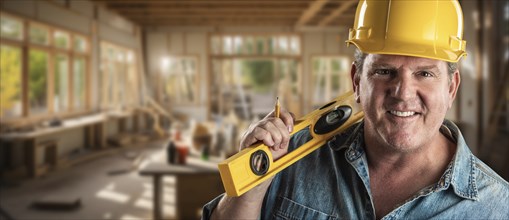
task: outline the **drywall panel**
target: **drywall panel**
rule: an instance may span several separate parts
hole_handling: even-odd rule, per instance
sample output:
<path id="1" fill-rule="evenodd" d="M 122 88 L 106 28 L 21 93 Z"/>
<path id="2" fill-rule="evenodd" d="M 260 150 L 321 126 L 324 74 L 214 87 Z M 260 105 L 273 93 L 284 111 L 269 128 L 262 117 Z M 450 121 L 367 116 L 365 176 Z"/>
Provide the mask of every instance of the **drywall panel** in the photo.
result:
<path id="1" fill-rule="evenodd" d="M 313 54 L 322 54 L 324 53 L 324 49 L 323 34 L 321 33 L 306 33 L 302 35 L 303 39 L 303 51 L 305 56 L 309 56 Z"/>
<path id="2" fill-rule="evenodd" d="M 187 50 L 187 45 L 185 44 L 186 38 L 185 40 L 186 35 L 183 33 L 170 33 L 172 34 L 168 34 L 168 49 L 167 47 L 168 54 L 173 55 L 178 55 L 183 54 L 187 51 L 184 50 Z"/>
<path id="3" fill-rule="evenodd" d="M 138 48 L 138 44 L 135 35 L 129 32 L 122 31 L 111 26 L 103 23 L 100 23 L 98 26 L 99 32 L 99 36 L 100 40 L 104 40 L 113 43 L 117 44 L 121 46 L 132 48 Z"/>
<path id="4" fill-rule="evenodd" d="M 207 38 L 207 34 L 205 33 L 186 33 L 186 44 L 187 52 L 190 53 L 198 54 L 198 53 L 202 54 L 206 54 L 208 50 L 207 49 L 207 42 L 206 44 Z"/>
<path id="5" fill-rule="evenodd" d="M 52 4 L 53 3 L 43 1 L 39 1 L 36 6 L 37 10 L 37 18 L 44 22 L 68 29 L 74 31 L 80 32 L 86 34 L 90 34 L 90 19 L 89 19 L 74 12 L 68 10 L 60 6 Z"/>
<path id="6" fill-rule="evenodd" d="M 323 33 L 324 35 L 324 41 L 325 45 L 324 50 L 325 48 L 325 54 L 339 54 L 340 52 L 340 40 L 339 33 Z"/>
<path id="7" fill-rule="evenodd" d="M 73 0 L 75 1 L 69 1 L 69 7 L 74 11 L 78 12 L 83 15 L 87 17 L 92 19 L 94 16 L 94 4 L 88 1 L 79 1 Z"/>
<path id="8" fill-rule="evenodd" d="M 156 75 L 160 68 L 162 58 L 167 55 L 167 35 L 164 33 L 148 33 L 146 36 L 146 41 L 147 59 L 148 71 L 147 75 L 149 80 L 154 77 L 149 77 Z M 146 82 L 150 85 L 152 85 L 151 82 Z"/>
<path id="9" fill-rule="evenodd" d="M 204 88 L 199 91 L 200 95 L 200 104 L 206 103 L 207 97 L 207 93 L 206 89 L 208 85 L 207 84 L 207 73 L 208 75 L 207 67 L 208 63 L 207 62 L 207 55 L 208 51 L 207 46 L 207 33 L 186 33 L 186 43 L 187 53 L 189 54 L 198 56 L 199 64 L 199 72 L 201 81 L 200 82 L 200 88 Z"/>
<path id="10" fill-rule="evenodd" d="M 4 10 L 18 14 L 27 16 L 33 18 L 35 15 L 35 4 L 39 1 L 31 0 L 25 0 L 23 1 L 0 1 L 0 7 L 3 11 Z"/>
<path id="11" fill-rule="evenodd" d="M 112 29 L 112 27 L 120 30 L 125 32 L 133 34 L 135 28 L 133 24 L 124 18 L 116 14 L 111 12 L 106 9 L 102 7 L 98 9 L 98 19 L 101 23 L 108 24 Z"/>

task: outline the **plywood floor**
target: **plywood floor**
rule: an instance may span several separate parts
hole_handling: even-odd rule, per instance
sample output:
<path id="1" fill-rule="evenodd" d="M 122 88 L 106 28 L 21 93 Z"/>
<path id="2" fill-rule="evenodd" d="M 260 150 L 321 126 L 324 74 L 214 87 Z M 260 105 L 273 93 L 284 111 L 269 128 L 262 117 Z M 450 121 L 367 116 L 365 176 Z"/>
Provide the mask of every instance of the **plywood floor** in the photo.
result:
<path id="1" fill-rule="evenodd" d="M 138 175 L 137 171 L 126 172 L 133 163 L 133 159 L 143 154 L 142 164 L 147 161 L 165 160 L 164 141 L 157 141 L 148 144 L 144 147 L 132 147 L 109 156 L 102 157 L 93 161 L 80 164 L 66 170 L 61 170 L 41 178 L 24 181 L 13 185 L 5 185 L 1 187 L 0 205 L 3 210 L 14 219 L 29 220 L 67 219 L 71 220 L 128 219 L 150 219 L 152 214 L 152 182 L 150 178 Z M 81 207 L 74 210 L 41 210 L 31 207 L 32 202 L 38 199 L 52 197 L 63 197 L 81 197 Z M 164 212 L 167 217 L 175 216 L 174 191 L 175 179 L 167 176 L 164 181 L 165 191 Z"/>

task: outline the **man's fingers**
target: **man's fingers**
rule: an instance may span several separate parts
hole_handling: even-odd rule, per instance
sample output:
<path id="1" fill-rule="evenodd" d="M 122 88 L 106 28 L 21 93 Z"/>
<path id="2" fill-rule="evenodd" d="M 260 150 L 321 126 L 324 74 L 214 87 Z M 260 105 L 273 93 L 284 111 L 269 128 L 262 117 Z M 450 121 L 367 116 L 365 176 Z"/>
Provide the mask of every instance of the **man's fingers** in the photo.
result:
<path id="1" fill-rule="evenodd" d="M 289 142 L 290 137 L 287 126 L 281 119 L 277 118 L 266 118 L 251 127 L 249 132 L 247 132 L 241 144 L 242 149 L 250 146 L 260 141 L 264 144 L 270 147 L 276 151 L 287 147 Z"/>
<path id="2" fill-rule="evenodd" d="M 279 147 L 281 149 L 288 147 L 289 139 L 290 139 L 290 135 L 287 127 L 282 120 L 278 119 L 275 119 L 274 122 L 276 128 L 278 129 L 281 136 L 280 136 L 281 138 L 279 142 L 279 145 L 275 145 L 275 147 Z"/>
<path id="3" fill-rule="evenodd" d="M 241 144 L 241 149 L 248 147 L 260 141 L 264 143 L 266 145 L 270 147 L 274 145 L 274 142 L 271 135 L 269 131 L 268 131 L 263 128 L 257 126 L 255 127 L 254 127 L 250 134 L 247 135 Z"/>
<path id="4" fill-rule="evenodd" d="M 265 125 L 263 126 L 265 127 L 256 127 L 254 131 L 254 135 L 257 140 L 261 141 L 266 145 L 270 147 L 280 146 L 279 145 L 281 139 L 279 133 L 273 124 L 269 123 Z"/>
<path id="5" fill-rule="evenodd" d="M 280 125 L 281 124 L 280 120 L 278 119 L 272 119 L 274 120 L 270 120 L 268 123 L 264 124 L 263 128 L 267 130 L 269 133 L 273 141 L 273 145 L 271 147 L 275 150 L 276 150 L 280 147 L 282 139 L 283 139 L 283 135 L 281 132 L 281 128 L 280 130 L 281 125 L 278 126 L 277 124 L 279 120 Z"/>
<path id="6" fill-rule="evenodd" d="M 284 123 L 287 130 L 290 134 L 293 130 L 294 122 L 294 117 L 293 113 L 290 112 L 285 109 L 282 109 L 280 114 L 280 118 L 283 122 Z"/>
<path id="7" fill-rule="evenodd" d="M 275 117 L 275 110 L 270 113 L 260 121 L 256 123 L 251 125 L 247 132 L 244 135 L 241 142 L 241 149 L 248 147 L 258 142 L 261 142 L 266 145 L 270 148 L 273 155 L 274 160 L 275 160 L 286 154 L 290 140 L 290 134 L 293 130 L 294 123 L 295 117 L 292 113 L 285 109 L 281 108 L 280 111 L 280 117 L 278 118 Z"/>

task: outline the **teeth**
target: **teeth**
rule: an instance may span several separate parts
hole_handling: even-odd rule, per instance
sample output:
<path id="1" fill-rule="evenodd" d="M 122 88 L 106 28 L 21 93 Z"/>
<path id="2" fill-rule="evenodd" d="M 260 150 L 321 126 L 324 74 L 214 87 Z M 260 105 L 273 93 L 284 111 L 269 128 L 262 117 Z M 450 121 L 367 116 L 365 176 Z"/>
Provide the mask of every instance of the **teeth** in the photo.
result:
<path id="1" fill-rule="evenodd" d="M 415 112 L 407 111 L 409 112 L 394 111 L 394 110 L 389 112 L 392 114 L 400 117 L 407 117 L 411 116 L 415 114 Z"/>

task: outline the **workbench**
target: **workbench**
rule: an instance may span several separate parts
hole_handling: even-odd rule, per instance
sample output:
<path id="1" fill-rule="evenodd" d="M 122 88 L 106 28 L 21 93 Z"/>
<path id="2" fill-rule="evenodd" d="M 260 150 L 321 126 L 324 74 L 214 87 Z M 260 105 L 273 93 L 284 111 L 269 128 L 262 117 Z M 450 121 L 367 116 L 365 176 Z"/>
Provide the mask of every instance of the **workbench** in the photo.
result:
<path id="1" fill-rule="evenodd" d="M 104 133 L 104 129 L 105 123 L 108 117 L 104 114 L 96 114 L 88 116 L 74 118 L 62 121 L 61 125 L 38 128 L 32 131 L 24 132 L 13 132 L 0 134 L 0 140 L 5 143 L 21 143 L 24 148 L 24 154 L 26 170 L 29 177 L 36 177 L 39 175 L 37 163 L 38 153 L 37 145 L 38 145 L 37 139 L 46 136 L 74 129 L 85 128 L 85 146 L 93 146 L 96 148 L 102 148 L 106 146 L 106 141 Z M 58 140 L 54 140 L 57 144 L 55 151 L 56 155 L 58 151 Z M 1 150 L 5 153 L 5 148 Z M 1 148 L 6 147 L 2 145 Z"/>
<path id="2" fill-rule="evenodd" d="M 151 176 L 153 179 L 153 219 L 158 220 L 164 219 L 162 207 L 163 195 L 164 195 L 162 183 L 163 176 L 167 175 L 176 177 L 176 219 L 200 219 L 199 213 L 202 207 L 214 198 L 224 192 L 220 176 L 217 167 L 217 163 L 202 161 L 197 158 L 187 158 L 187 165 L 176 165 L 164 163 L 150 163 L 146 166 L 140 169 L 139 174 L 143 176 Z"/>

